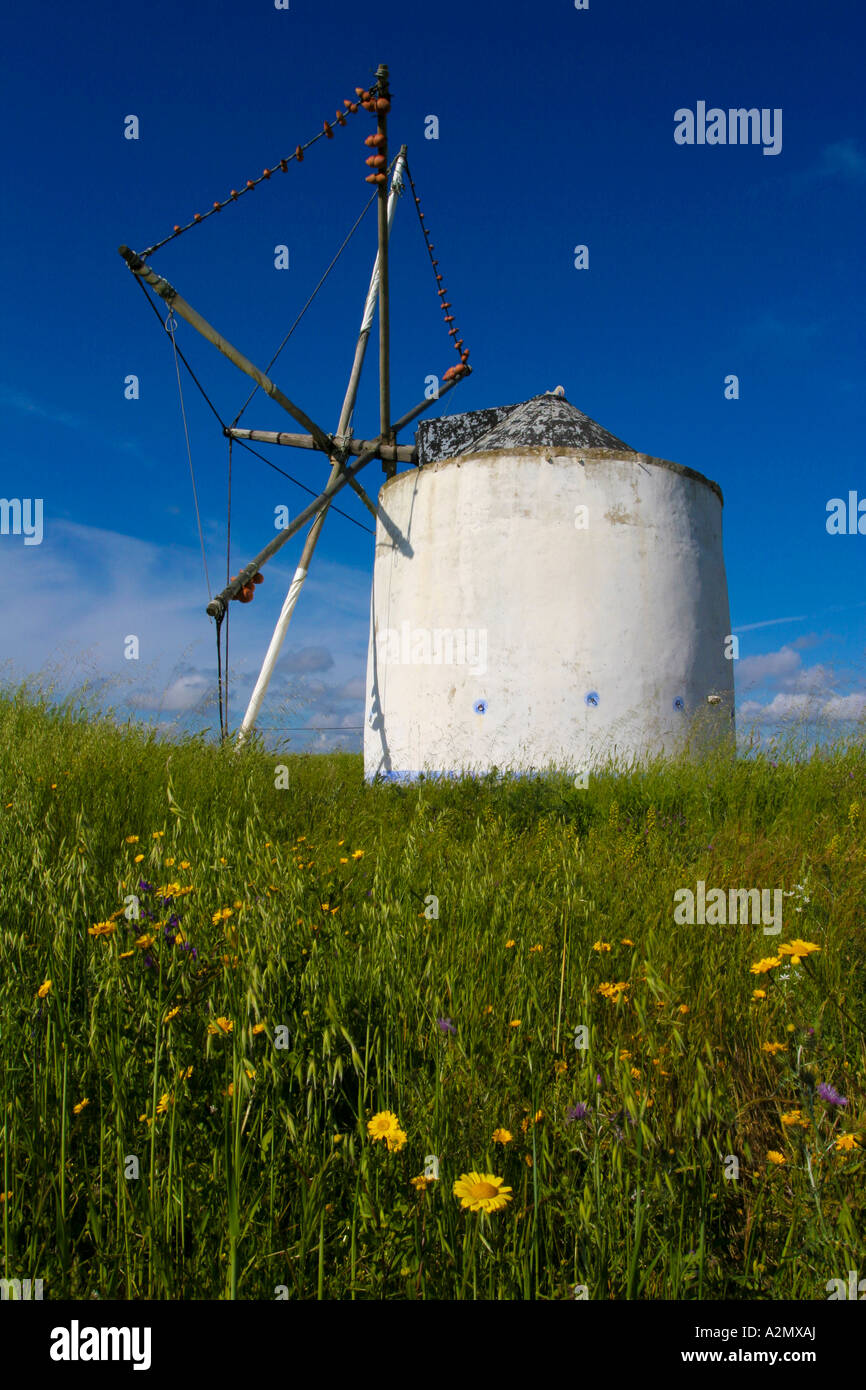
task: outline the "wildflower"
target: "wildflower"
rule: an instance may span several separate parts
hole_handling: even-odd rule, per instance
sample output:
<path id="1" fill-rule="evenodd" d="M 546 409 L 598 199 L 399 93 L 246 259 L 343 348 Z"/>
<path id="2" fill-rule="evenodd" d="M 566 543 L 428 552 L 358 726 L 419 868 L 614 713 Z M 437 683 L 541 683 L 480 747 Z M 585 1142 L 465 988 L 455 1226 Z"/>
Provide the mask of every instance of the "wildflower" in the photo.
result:
<path id="1" fill-rule="evenodd" d="M 339 861 L 341 865 L 342 864 L 346 864 L 349 862 L 347 857 L 340 857 Z"/>
<path id="2" fill-rule="evenodd" d="M 139 892 L 145 894 L 149 893 L 153 891 L 153 885 L 143 879 L 139 879 Z"/>
<path id="3" fill-rule="evenodd" d="M 88 928 L 88 934 L 95 936 L 108 936 L 115 932 L 117 928 L 117 923 L 110 920 L 108 920 L 93 925 L 92 927 Z"/>
<path id="4" fill-rule="evenodd" d="M 180 1011 L 180 1006 L 176 1006 L 168 1012 L 165 1017 L 166 1022 L 170 1021 L 178 1015 Z"/>
<path id="5" fill-rule="evenodd" d="M 684 1015 L 689 1012 L 689 1006 L 683 1004 L 679 1005 L 679 1012 Z"/>
<path id="6" fill-rule="evenodd" d="M 193 1066 L 189 1065 L 186 1069 L 181 1069 L 179 1076 L 179 1080 L 187 1080 L 191 1077 L 193 1070 Z"/>
<path id="7" fill-rule="evenodd" d="M 554 1070 L 557 1075 L 562 1075 L 566 1073 L 568 1068 L 568 1062 L 564 1059 L 557 1061 L 554 1065 Z"/>
<path id="8" fill-rule="evenodd" d="M 217 925 L 221 922 L 226 920 L 233 915 L 232 909 L 227 908 L 220 909 L 212 915 L 212 924 Z"/>
<path id="9" fill-rule="evenodd" d="M 768 1161 L 779 1166 L 784 1165 L 787 1161 L 784 1155 L 778 1151 L 768 1151 L 767 1156 Z"/>
<path id="10" fill-rule="evenodd" d="M 504 1145 L 512 1141 L 513 1137 L 511 1133 L 506 1129 L 498 1126 L 493 1132 L 492 1137 L 492 1142 L 496 1143 L 500 1143 Z"/>
<path id="11" fill-rule="evenodd" d="M 173 1100 L 173 1096 L 167 1092 L 162 1094 L 156 1108 L 156 1114 L 158 1115 L 166 1113 L 169 1105 Z"/>
<path id="12" fill-rule="evenodd" d="M 135 844 L 139 842 L 139 836 L 135 835 L 126 836 L 125 843 L 130 844 Z"/>
<path id="13" fill-rule="evenodd" d="M 180 868 L 184 870 L 189 869 L 191 866 L 190 861 L 182 860 L 179 865 Z"/>
<path id="14" fill-rule="evenodd" d="M 484 1013 L 489 1014 L 493 1012 L 493 1005 L 489 1004 L 485 1006 Z"/>
<path id="15" fill-rule="evenodd" d="M 765 973 L 781 965 L 781 957 L 766 957 L 752 964 L 750 968 L 750 972 L 756 974 Z"/>
<path id="16" fill-rule="evenodd" d="M 762 1051 L 766 1052 L 773 1055 L 780 1051 L 787 1050 L 787 1044 L 776 1042 L 765 1042 L 762 1046 Z"/>
<path id="17" fill-rule="evenodd" d="M 568 1108 L 566 1112 L 566 1118 L 568 1122 L 583 1121 L 590 1113 L 591 1107 L 584 1103 L 580 1102 Z"/>
<path id="18" fill-rule="evenodd" d="M 521 1023 L 521 1019 L 518 1018 L 510 1020 L 509 1027 L 516 1028 L 514 1027 L 519 1027 Z"/>
<path id="19" fill-rule="evenodd" d="M 847 1099 L 842 1097 L 835 1088 L 827 1083 L 820 1083 L 817 1088 L 817 1095 L 828 1104 L 835 1106 L 842 1107 L 846 1106 L 848 1103 Z"/>
<path id="20" fill-rule="evenodd" d="M 821 950 L 820 946 L 800 939 L 796 939 L 791 942 L 779 946 L 778 950 L 779 956 L 790 955 L 792 965 L 798 965 L 802 959 L 813 953 Z"/>
<path id="21" fill-rule="evenodd" d="M 505 944 L 505 949 L 510 949 L 514 947 L 516 943 L 514 939 L 508 939 Z"/>
<path id="22" fill-rule="evenodd" d="M 0 1204 L 4 1203 L 13 1196 L 12 1190 L 5 1192 L 0 1192 Z"/>
<path id="23" fill-rule="evenodd" d="M 837 1138 L 835 1144 L 836 1151 L 852 1151 L 859 1145 L 859 1141 L 856 1135 L 852 1134 L 840 1134 Z"/>
<path id="24" fill-rule="evenodd" d="M 389 1152 L 399 1152 L 407 1141 L 407 1135 L 401 1129 L 397 1128 L 389 1131 L 384 1137 L 386 1141 Z"/>
<path id="25" fill-rule="evenodd" d="M 233 1021 L 221 1015 L 213 1022 L 208 1025 L 208 1033 L 212 1035 L 219 1034 L 230 1034 L 233 1030 Z"/>
<path id="26" fill-rule="evenodd" d="M 153 934 L 144 934 L 135 940 L 135 946 L 142 949 L 146 949 L 150 947 L 155 939 Z"/>
<path id="27" fill-rule="evenodd" d="M 611 944 L 601 940 L 599 940 L 593 943 L 592 950 L 599 952 L 611 951 Z"/>
<path id="28" fill-rule="evenodd" d="M 417 1191 L 422 1192 L 426 1191 L 427 1186 L 434 1180 L 424 1175 L 420 1175 L 410 1179 L 411 1184 L 415 1187 Z"/>
<path id="29" fill-rule="evenodd" d="M 809 1123 L 808 1117 L 803 1117 L 800 1109 L 796 1109 L 790 1112 L 786 1112 L 780 1116 L 782 1125 L 787 1127 L 800 1126 L 808 1129 Z"/>
<path id="30" fill-rule="evenodd" d="M 164 831 L 157 831 L 152 833 L 152 838 L 157 839 L 164 837 Z"/>
<path id="31" fill-rule="evenodd" d="M 74 1105 L 73 1110 L 76 1115 L 79 1115 L 89 1103 L 89 1099 L 85 1097 L 78 1103 Z"/>
<path id="32" fill-rule="evenodd" d="M 634 944 L 633 940 L 626 938 L 622 938 L 620 943 L 626 945 L 633 946 Z"/>
<path id="33" fill-rule="evenodd" d="M 529 948 L 529 954 L 542 952 L 543 948 L 542 944 L 536 944 Z"/>
<path id="34" fill-rule="evenodd" d="M 352 853 L 352 858 L 357 860 L 364 855 L 364 850 L 357 850 Z"/>
<path id="35" fill-rule="evenodd" d="M 392 1111 L 377 1112 L 368 1122 L 367 1129 L 369 1137 L 374 1141 L 387 1137 L 388 1133 L 400 1132 L 399 1119 Z"/>
<path id="36" fill-rule="evenodd" d="M 145 856 L 143 854 L 139 854 L 134 857 L 134 863 L 138 863 L 142 862 Z"/>
<path id="37" fill-rule="evenodd" d="M 37 997 L 41 999 L 46 998 L 52 987 L 52 981 L 47 978 L 37 991 Z"/>
<path id="38" fill-rule="evenodd" d="M 598 992 L 616 1004 L 625 996 L 625 992 L 630 988 L 629 982 L 619 982 L 615 983 L 607 982 L 603 982 L 598 988 Z"/>
<path id="39" fill-rule="evenodd" d="M 264 1031 L 266 1026 L 265 1022 L 260 1022 L 252 1026 L 252 1033 L 255 1035 L 260 1033 Z"/>
<path id="40" fill-rule="evenodd" d="M 500 1210 L 512 1199 L 512 1188 L 503 1185 L 504 1179 L 497 1176 L 472 1171 L 464 1174 L 454 1183 L 453 1194 L 460 1199 L 462 1208 L 490 1213 Z"/>
<path id="41" fill-rule="evenodd" d="M 766 991 L 762 989 L 755 989 L 752 994 L 752 999 L 756 1001 L 766 998 Z"/>
<path id="42" fill-rule="evenodd" d="M 129 958 L 134 955 L 134 951 L 130 950 L 120 954 L 118 958 L 121 959 L 125 959 Z"/>
<path id="43" fill-rule="evenodd" d="M 174 857 L 165 859 L 164 864 L 165 867 L 169 867 L 174 866 L 175 862 Z"/>
<path id="44" fill-rule="evenodd" d="M 450 1034 L 456 1034 L 456 1028 L 453 1024 L 450 1018 L 438 1018 L 437 1021 L 438 1026 L 443 1033 Z"/>
<path id="45" fill-rule="evenodd" d="M 632 1067 L 630 1070 L 630 1074 L 633 1079 L 638 1079 L 640 1076 L 640 1070 L 636 1067 Z"/>

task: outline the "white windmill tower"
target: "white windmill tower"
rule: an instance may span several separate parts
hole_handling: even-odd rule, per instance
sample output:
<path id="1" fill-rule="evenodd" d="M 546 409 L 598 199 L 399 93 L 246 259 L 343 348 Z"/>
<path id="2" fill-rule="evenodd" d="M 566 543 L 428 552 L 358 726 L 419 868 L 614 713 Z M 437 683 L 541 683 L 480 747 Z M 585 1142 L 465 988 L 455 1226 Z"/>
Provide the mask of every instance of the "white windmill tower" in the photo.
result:
<path id="1" fill-rule="evenodd" d="M 524 403 L 424 422 L 418 428 L 418 468 L 387 480 L 378 499 L 390 527 L 377 526 L 364 750 L 366 777 L 408 781 L 419 775 L 556 768 L 585 771 L 613 754 L 628 760 L 731 740 L 733 733 L 733 677 L 725 647 L 730 625 L 721 531 L 722 495 L 717 484 L 689 468 L 636 451 L 570 404 L 559 387 Z"/>

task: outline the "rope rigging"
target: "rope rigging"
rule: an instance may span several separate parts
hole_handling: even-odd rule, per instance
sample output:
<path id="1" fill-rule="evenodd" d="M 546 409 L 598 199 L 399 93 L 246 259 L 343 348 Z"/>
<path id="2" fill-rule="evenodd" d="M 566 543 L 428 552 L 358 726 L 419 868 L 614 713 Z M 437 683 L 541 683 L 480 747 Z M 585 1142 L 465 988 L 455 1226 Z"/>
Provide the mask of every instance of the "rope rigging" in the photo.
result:
<path id="1" fill-rule="evenodd" d="M 459 360 L 442 374 L 442 395 L 470 373 L 469 352 L 457 328 L 413 180 L 406 161 L 406 146 L 389 163 L 386 126 L 391 104 L 387 65 L 380 64 L 371 89 L 355 87 L 356 99 L 346 99 L 331 123 L 327 119 L 318 133 L 272 167 L 199 214 L 138 255 L 125 245 L 118 248 L 171 340 L 199 539 L 208 594 L 208 612 L 216 621 L 219 722 L 221 741 L 229 735 L 229 601 L 251 602 L 263 576 L 259 569 L 308 522 L 312 523 L 260 675 L 238 735 L 238 747 L 255 722 L 327 511 L 332 510 L 372 536 L 375 531 L 331 503 L 334 494 L 349 483 L 375 517 L 380 512 L 354 476 L 374 458 L 380 457 L 387 477 L 394 477 L 398 460 L 414 463 L 416 456 L 411 447 L 397 446 L 397 434 L 430 404 L 429 396 L 395 422 L 390 408 L 388 241 L 396 199 L 404 191 L 403 174 L 408 178 L 437 285 L 437 297 Z M 185 301 L 168 281 L 146 263 L 157 250 L 252 190 L 292 161 L 303 162 L 305 151 L 321 139 L 334 139 L 334 125 L 343 126 L 360 107 L 375 117 L 377 130 L 363 141 L 372 150 L 366 159 L 372 194 L 262 372 Z M 330 435 L 281 390 L 268 375 L 374 203 L 378 204 L 378 251 L 337 432 Z M 320 450 L 330 462 L 332 472 L 325 487 L 316 492 L 238 437 L 237 442 L 251 454 L 316 500 L 298 512 L 252 561 L 232 576 L 231 535 L 233 481 L 233 448 L 236 435 L 259 441 Z M 212 599 L 200 507 L 180 370 L 181 361 L 228 441 L 226 513 L 226 588 Z M 228 426 L 176 341 L 176 312 L 256 383 Z M 377 438 L 358 441 L 352 434 L 353 411 L 376 299 L 379 307 L 379 422 Z M 236 428 L 248 406 L 261 388 L 303 427 L 303 436 Z M 150 286 L 170 306 L 164 321 L 146 286 Z M 359 455 L 350 468 L 349 458 Z"/>

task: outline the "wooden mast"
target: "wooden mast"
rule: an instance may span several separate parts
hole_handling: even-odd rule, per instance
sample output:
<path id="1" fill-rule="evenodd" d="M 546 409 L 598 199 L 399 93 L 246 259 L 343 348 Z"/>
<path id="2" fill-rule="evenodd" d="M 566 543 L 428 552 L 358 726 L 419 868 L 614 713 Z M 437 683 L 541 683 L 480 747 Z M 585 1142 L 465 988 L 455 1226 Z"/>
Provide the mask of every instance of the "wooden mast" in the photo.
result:
<path id="1" fill-rule="evenodd" d="M 237 736 L 237 748 L 242 746 L 256 721 L 297 602 L 308 572 L 310 563 L 326 518 L 329 502 L 325 502 L 312 523 L 245 714 Z M 390 196 L 385 192 L 385 229 L 384 252 L 381 225 L 379 231 L 379 248 L 372 274 L 351 372 L 335 437 L 342 448 L 345 442 L 354 409 L 378 285 L 381 324 L 381 303 L 382 270 L 387 258 L 387 242 L 399 192 L 402 188 L 401 176 L 407 149 L 402 146 L 392 177 Z M 335 462 L 329 482 L 333 482 L 342 470 L 343 464 Z M 380 210 L 386 183 L 379 185 L 379 204 Z M 392 466 L 396 470 L 396 460 Z"/>

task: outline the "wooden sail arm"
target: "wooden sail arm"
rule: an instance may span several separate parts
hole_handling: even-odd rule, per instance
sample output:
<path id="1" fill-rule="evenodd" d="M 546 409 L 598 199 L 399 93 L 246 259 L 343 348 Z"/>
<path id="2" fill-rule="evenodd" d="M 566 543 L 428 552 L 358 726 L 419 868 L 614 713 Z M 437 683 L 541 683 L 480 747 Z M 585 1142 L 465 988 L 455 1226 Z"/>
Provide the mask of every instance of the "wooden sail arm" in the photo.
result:
<path id="1" fill-rule="evenodd" d="M 330 456 L 334 453 L 334 446 L 328 435 L 295 404 L 259 369 L 222 336 L 184 300 L 169 282 L 154 272 L 135 252 L 123 245 L 118 248 L 119 253 L 136 276 L 151 286 L 163 300 L 242 371 L 250 377 L 309 433 L 315 441 L 315 447 Z"/>
<path id="2" fill-rule="evenodd" d="M 336 493 L 349 483 L 362 468 L 381 453 L 383 442 L 381 438 L 370 443 L 351 468 L 344 468 L 331 479 L 319 497 L 315 499 L 236 576 L 225 589 L 207 604 L 207 613 L 221 621 L 229 603 L 243 588 L 251 583 L 254 576 L 269 559 L 314 516 L 322 510 Z M 396 431 L 435 404 L 472 371 L 467 365 L 464 370 L 454 374 L 440 390 L 437 397 L 426 398 L 403 417 L 392 429 Z"/>
<path id="3" fill-rule="evenodd" d="M 314 450 L 320 448 L 311 435 L 279 431 L 258 430 L 233 427 L 226 427 L 223 434 L 234 439 Z M 417 449 L 410 445 L 393 445 L 381 444 L 377 455 L 384 460 L 411 463 L 417 463 Z M 358 456 L 369 447 L 372 441 L 353 438 L 341 440 L 330 437 L 332 451 L 336 451 L 341 444 L 347 456 Z"/>

